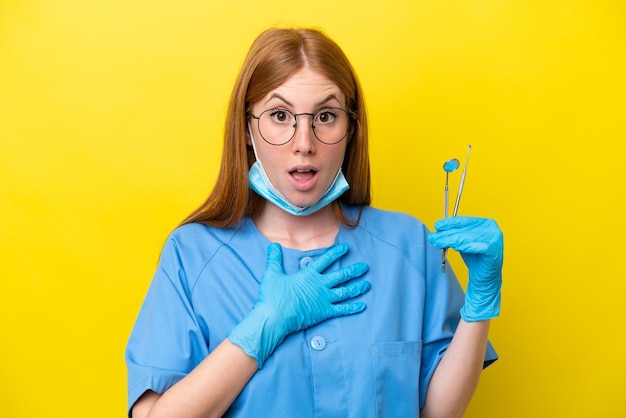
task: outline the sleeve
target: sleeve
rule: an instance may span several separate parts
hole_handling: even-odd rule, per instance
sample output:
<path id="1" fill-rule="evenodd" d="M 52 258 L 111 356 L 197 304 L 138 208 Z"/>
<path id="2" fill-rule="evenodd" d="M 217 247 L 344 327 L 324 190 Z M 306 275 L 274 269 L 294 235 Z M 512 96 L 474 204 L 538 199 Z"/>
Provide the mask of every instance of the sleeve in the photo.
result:
<path id="1" fill-rule="evenodd" d="M 147 294 L 139 313 L 127 344 L 125 356 L 128 376 L 128 414 L 139 397 L 148 390 L 160 393 L 164 392 L 194 369 L 208 354 L 208 347 L 193 309 L 186 274 L 189 267 L 182 261 L 178 243 L 171 237 L 164 246 L 158 266 Z"/>
<path id="2" fill-rule="evenodd" d="M 464 293 L 450 265 L 448 265 L 445 272 L 441 272 L 441 252 L 429 244 L 425 238 L 425 266 L 426 288 L 425 303 L 423 325 L 422 354 L 420 374 L 420 408 L 424 407 L 429 383 L 437 367 L 452 339 L 460 320 L 460 310 L 464 302 Z M 499 357 L 488 340 L 483 368 L 494 362 Z"/>

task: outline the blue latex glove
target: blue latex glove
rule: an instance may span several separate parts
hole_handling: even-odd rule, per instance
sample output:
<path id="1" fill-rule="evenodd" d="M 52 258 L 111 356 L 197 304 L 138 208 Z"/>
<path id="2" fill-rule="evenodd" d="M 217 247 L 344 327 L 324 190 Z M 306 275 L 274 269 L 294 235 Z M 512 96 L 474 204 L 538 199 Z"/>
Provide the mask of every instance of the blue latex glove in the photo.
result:
<path id="1" fill-rule="evenodd" d="M 331 318 L 361 312 L 366 308 L 364 302 L 340 303 L 367 292 L 370 288 L 370 283 L 362 280 L 346 283 L 364 274 L 369 267 L 364 263 L 357 263 L 326 274 L 322 273 L 349 250 L 347 244 L 336 245 L 295 275 L 285 275 L 282 265 L 282 250 L 280 244 L 274 243 L 268 247 L 267 267 L 261 282 L 257 301 L 252 310 L 231 332 L 228 337 L 231 342 L 239 346 L 249 355 L 255 358 L 260 369 L 266 360 L 287 335 L 307 328 Z"/>
<path id="2" fill-rule="evenodd" d="M 428 238 L 430 243 L 438 248 L 451 248 L 460 252 L 463 259 L 469 270 L 469 279 L 465 297 L 465 303 L 461 310 L 461 316 L 467 322 L 477 321 L 490 319 L 499 315 L 502 278 L 503 252 L 503 234 L 494 220 L 474 217 L 455 216 L 437 221 L 434 226 L 437 232 L 431 233 Z"/>

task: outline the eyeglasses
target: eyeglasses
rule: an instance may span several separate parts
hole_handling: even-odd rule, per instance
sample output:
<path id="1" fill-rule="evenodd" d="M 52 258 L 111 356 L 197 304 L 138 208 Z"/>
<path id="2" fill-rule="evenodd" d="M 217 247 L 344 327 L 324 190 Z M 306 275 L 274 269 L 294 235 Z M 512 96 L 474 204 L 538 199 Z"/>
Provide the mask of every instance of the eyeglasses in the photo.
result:
<path id="1" fill-rule="evenodd" d="M 306 115 L 311 116 L 311 127 L 315 136 L 320 142 L 330 145 L 338 143 L 344 139 L 348 134 L 350 118 L 354 118 L 354 115 L 341 108 L 328 107 L 321 110 L 316 113 L 301 113 L 295 114 L 288 110 L 279 108 L 267 109 L 257 116 L 252 114 L 251 117 L 258 120 L 258 128 L 262 138 L 269 144 L 278 146 L 288 143 L 295 135 L 298 123 L 298 117 Z"/>

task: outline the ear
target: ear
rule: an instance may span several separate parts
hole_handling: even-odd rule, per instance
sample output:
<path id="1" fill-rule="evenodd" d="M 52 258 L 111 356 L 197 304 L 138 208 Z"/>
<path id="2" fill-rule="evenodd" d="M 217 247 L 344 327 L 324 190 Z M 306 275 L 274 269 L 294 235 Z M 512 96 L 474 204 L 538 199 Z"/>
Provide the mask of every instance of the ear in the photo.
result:
<path id="1" fill-rule="evenodd" d="M 250 134 L 250 133 L 252 129 L 249 119 L 247 122 L 247 128 L 245 133 L 246 141 L 247 146 L 252 147 L 252 140 Z"/>
<path id="2" fill-rule="evenodd" d="M 348 144 L 352 139 L 357 130 L 357 128 L 356 124 L 358 124 L 358 121 L 355 119 L 353 119 L 350 124 L 350 126 L 348 134 L 348 142 L 347 140 Z"/>

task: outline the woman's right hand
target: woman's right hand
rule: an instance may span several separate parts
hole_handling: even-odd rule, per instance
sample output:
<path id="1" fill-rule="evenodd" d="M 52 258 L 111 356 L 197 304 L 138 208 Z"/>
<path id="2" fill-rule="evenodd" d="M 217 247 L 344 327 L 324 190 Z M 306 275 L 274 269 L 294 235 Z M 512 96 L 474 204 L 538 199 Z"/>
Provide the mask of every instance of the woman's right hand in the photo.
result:
<path id="1" fill-rule="evenodd" d="M 250 313 L 228 335 L 229 340 L 240 347 L 249 355 L 255 358 L 260 369 L 266 360 L 287 335 L 307 328 L 331 318 L 362 312 L 366 306 L 363 302 L 341 303 L 364 293 L 370 289 L 370 283 L 362 280 L 346 283 L 366 273 L 368 266 L 364 263 L 356 263 L 329 273 L 323 273 L 333 263 L 348 252 L 348 244 L 341 244 L 333 247 L 302 270 L 292 275 L 285 275 L 282 265 L 282 250 L 280 244 L 272 243 L 268 249 L 267 268 L 262 278 L 257 302 Z"/>

